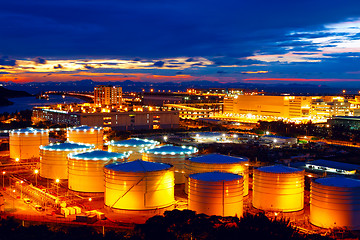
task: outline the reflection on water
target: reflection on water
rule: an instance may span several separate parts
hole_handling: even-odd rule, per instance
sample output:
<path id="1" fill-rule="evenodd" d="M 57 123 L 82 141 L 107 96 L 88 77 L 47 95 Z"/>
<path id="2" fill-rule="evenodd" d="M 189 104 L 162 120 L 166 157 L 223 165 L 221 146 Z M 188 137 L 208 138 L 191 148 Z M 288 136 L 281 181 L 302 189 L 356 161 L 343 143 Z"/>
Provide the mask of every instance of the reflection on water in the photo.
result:
<path id="1" fill-rule="evenodd" d="M 86 101 L 76 98 L 67 96 L 64 98 L 60 95 L 49 95 L 49 100 L 43 99 L 38 99 L 34 96 L 30 97 L 12 98 L 8 99 L 15 104 L 8 106 L 4 106 L 0 107 L 0 113 L 8 112 L 9 113 L 17 112 L 22 110 L 31 109 L 36 106 L 41 106 L 54 104 L 63 103 L 83 103 Z"/>

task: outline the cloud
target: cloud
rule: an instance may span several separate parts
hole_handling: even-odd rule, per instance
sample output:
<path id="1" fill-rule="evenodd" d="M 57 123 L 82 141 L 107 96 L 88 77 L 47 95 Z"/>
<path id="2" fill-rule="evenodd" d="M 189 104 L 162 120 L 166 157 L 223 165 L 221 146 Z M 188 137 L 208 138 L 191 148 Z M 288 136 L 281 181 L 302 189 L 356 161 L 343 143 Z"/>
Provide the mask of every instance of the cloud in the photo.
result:
<path id="1" fill-rule="evenodd" d="M 95 67 L 88 65 L 86 65 L 83 67 L 89 70 L 94 68 Z"/>
<path id="2" fill-rule="evenodd" d="M 165 62 L 163 61 L 156 61 L 153 65 L 153 66 L 160 68 L 164 66 Z"/>
<path id="3" fill-rule="evenodd" d="M 54 69 L 62 69 L 64 67 L 60 64 L 53 66 Z"/>
<path id="4" fill-rule="evenodd" d="M 37 64 L 46 64 L 47 63 L 46 59 L 39 57 L 35 58 L 32 60 Z"/>
<path id="5" fill-rule="evenodd" d="M 3 66 L 16 66 L 17 63 L 16 60 L 9 59 L 7 56 L 2 56 L 4 57 L 0 58 L 0 65 Z"/>

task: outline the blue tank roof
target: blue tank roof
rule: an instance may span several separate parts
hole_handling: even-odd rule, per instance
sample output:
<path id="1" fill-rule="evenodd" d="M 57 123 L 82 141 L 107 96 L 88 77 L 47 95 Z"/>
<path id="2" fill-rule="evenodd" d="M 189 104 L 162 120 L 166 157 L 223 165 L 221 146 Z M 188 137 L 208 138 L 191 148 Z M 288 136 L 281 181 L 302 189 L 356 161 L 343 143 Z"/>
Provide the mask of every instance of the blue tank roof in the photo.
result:
<path id="1" fill-rule="evenodd" d="M 83 126 L 78 126 L 70 128 L 68 129 L 70 130 L 77 131 L 75 130 L 82 131 L 90 131 L 92 129 L 97 130 L 101 130 L 102 128 L 103 127 L 98 127 L 94 126 L 96 127 L 92 127 L 85 125 L 81 125 Z"/>
<path id="2" fill-rule="evenodd" d="M 94 145 L 88 144 L 78 143 L 68 142 L 64 142 L 66 143 L 61 143 L 51 144 L 44 146 L 40 146 L 41 149 L 55 151 L 70 151 L 84 149 L 84 150 L 89 149 L 93 149 L 94 147 Z"/>
<path id="3" fill-rule="evenodd" d="M 108 145 L 125 146 L 125 147 L 129 146 L 133 147 L 144 146 L 151 146 L 159 144 L 159 142 L 151 140 L 135 138 L 131 138 L 131 139 L 120 141 L 112 141 L 108 143 Z"/>
<path id="4" fill-rule="evenodd" d="M 92 151 L 80 153 L 76 153 L 70 154 L 70 156 L 71 158 L 87 160 L 105 160 L 103 161 L 112 160 L 123 159 L 128 157 L 130 155 L 128 154 L 111 152 L 99 150 L 94 150 Z"/>
<path id="5" fill-rule="evenodd" d="M 204 181 L 214 182 L 223 181 L 227 181 L 238 180 L 242 178 L 242 176 L 236 174 L 224 172 L 218 172 L 214 171 L 216 172 L 210 172 L 200 173 L 190 174 L 189 177 L 193 179 Z"/>
<path id="6" fill-rule="evenodd" d="M 49 130 L 43 129 L 37 129 L 29 127 L 28 128 L 20 129 L 14 129 L 9 132 L 16 133 L 42 133 L 46 132 Z"/>
<path id="7" fill-rule="evenodd" d="M 217 154 L 206 154 L 208 155 L 204 155 L 196 157 L 189 158 L 189 161 L 200 163 L 219 164 L 229 164 L 242 162 L 246 162 L 250 161 L 246 158 L 240 157 L 234 157 L 225 155 Z"/>
<path id="8" fill-rule="evenodd" d="M 160 154 L 170 154 L 174 155 L 179 154 L 192 154 L 198 151 L 196 148 L 192 147 L 180 146 L 182 147 L 169 145 L 164 145 L 162 146 L 161 146 L 146 150 L 145 152 L 147 153 Z"/>
<path id="9" fill-rule="evenodd" d="M 105 166 L 105 168 L 110 170 L 124 172 L 148 172 L 164 170 L 171 168 L 172 166 L 168 164 L 163 163 L 149 162 L 140 160 L 136 160 L 134 161 L 123 163 L 113 163 Z"/>
<path id="10" fill-rule="evenodd" d="M 327 186 L 339 187 L 352 188 L 360 188 L 360 180 L 356 179 L 348 178 L 340 176 L 336 176 L 334 177 L 328 177 L 315 179 L 314 181 L 319 184 Z"/>
<path id="11" fill-rule="evenodd" d="M 272 173 L 294 173 L 302 171 L 304 171 L 305 170 L 289 167 L 282 165 L 274 165 L 272 166 L 267 166 L 258 168 L 256 169 L 263 172 Z"/>

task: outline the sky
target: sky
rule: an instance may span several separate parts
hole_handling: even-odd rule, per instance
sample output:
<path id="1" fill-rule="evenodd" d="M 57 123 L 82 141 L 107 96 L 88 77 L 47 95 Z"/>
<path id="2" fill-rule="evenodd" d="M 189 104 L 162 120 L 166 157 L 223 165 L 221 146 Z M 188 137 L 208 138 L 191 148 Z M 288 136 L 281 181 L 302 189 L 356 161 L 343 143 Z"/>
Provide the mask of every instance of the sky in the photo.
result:
<path id="1" fill-rule="evenodd" d="M 121 1 L 117 0 L 64 0 L 60 1 L 38 0 L 0 0 L 0 81 L 26 82 L 67 81 L 90 79 L 97 81 L 123 81 L 127 80 L 152 82 L 210 81 L 244 83 L 300 83 L 360 88 L 360 1 L 356 0 L 304 0 L 300 1 L 266 0 L 238 0 L 234 1 L 192 0 L 174 1 L 152 0 Z"/>

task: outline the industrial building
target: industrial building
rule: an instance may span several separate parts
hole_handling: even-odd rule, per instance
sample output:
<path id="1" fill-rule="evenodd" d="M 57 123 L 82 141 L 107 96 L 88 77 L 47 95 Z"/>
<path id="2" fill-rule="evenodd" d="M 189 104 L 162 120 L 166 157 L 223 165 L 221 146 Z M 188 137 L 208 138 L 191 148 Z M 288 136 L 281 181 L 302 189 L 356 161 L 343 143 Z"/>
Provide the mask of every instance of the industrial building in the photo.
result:
<path id="1" fill-rule="evenodd" d="M 337 126 L 352 130 L 359 130 L 360 128 L 360 116 L 333 116 L 332 118 L 327 120 L 327 123 L 331 126 Z"/>
<path id="2" fill-rule="evenodd" d="M 129 161 L 138 160 L 138 159 L 142 159 L 142 154 L 145 150 L 156 147 L 161 143 L 153 140 L 134 138 L 130 139 L 119 141 L 115 141 L 113 140 L 107 143 L 108 149 L 109 151 L 113 152 L 122 153 L 127 152 L 125 153 L 130 153 Z"/>
<path id="3" fill-rule="evenodd" d="M 345 228 L 353 230 L 360 230 L 360 180 L 341 177 L 329 177 L 327 178 L 321 178 L 315 179 L 311 182 L 310 201 L 310 222 L 315 225 L 324 228 Z"/>
<path id="4" fill-rule="evenodd" d="M 44 129 L 24 128 L 26 129 L 21 129 L 11 130 L 9 133 L 9 142 L 10 158 L 14 159 L 17 161 L 24 159 L 39 158 L 39 148 L 41 145 L 45 145 L 49 144 L 49 131 Z"/>
<path id="5" fill-rule="evenodd" d="M 205 173 L 198 173 L 189 175 L 188 209 L 195 211 L 199 214 L 201 213 L 209 215 L 228 216 L 233 216 L 242 217 L 243 213 L 243 177 L 235 174 L 222 172 L 207 172 Z"/>
<path id="6" fill-rule="evenodd" d="M 290 145 L 297 144 L 297 138 L 286 137 L 282 136 L 270 135 L 265 135 L 260 138 L 261 140 L 271 142 L 272 144 L 279 145 Z"/>
<path id="7" fill-rule="evenodd" d="M 249 175 L 249 159 L 244 157 L 235 157 L 218 154 L 208 154 L 203 156 L 192 157 L 186 160 L 185 161 L 185 178 L 188 180 L 188 177 L 191 174 L 197 173 L 217 171 L 224 172 L 229 172 L 235 174 L 242 175 L 244 184 L 243 190 L 244 196 L 248 195 Z M 188 182 L 186 180 L 185 186 L 185 192 L 188 193 Z"/>
<path id="8" fill-rule="evenodd" d="M 345 163 L 332 161 L 319 159 L 320 160 L 316 160 L 305 163 L 305 167 L 308 169 L 306 170 L 315 171 L 313 170 L 323 172 L 340 174 L 349 175 L 353 175 L 360 171 L 360 165 Z"/>
<path id="9" fill-rule="evenodd" d="M 185 163 L 185 159 L 190 157 L 197 153 L 199 150 L 193 147 L 180 146 L 164 145 L 143 151 L 142 160 L 152 162 L 165 163 L 170 164 L 174 166 L 175 176 L 175 183 L 180 184 L 185 183 L 184 168 Z"/>
<path id="10" fill-rule="evenodd" d="M 103 128 L 99 127 L 91 127 L 84 125 L 80 126 L 67 128 L 67 141 L 70 142 L 82 143 L 91 144 L 95 145 L 95 148 L 102 149 L 103 145 Z"/>
<path id="11" fill-rule="evenodd" d="M 105 165 L 110 164 L 114 162 L 123 162 L 127 161 L 129 154 L 117 153 L 99 150 L 90 151 L 79 153 L 70 153 L 68 156 L 68 189 L 75 191 L 89 193 L 99 193 L 105 191 L 104 176 L 104 171 L 103 169 Z"/>
<path id="12" fill-rule="evenodd" d="M 105 205 L 113 209 L 138 210 L 149 210 L 167 207 L 175 203 L 174 194 L 174 172 L 171 165 L 162 163 L 147 162 L 145 161 L 137 160 L 132 162 L 122 163 L 114 163 L 104 166 L 105 178 Z"/>
<path id="13" fill-rule="evenodd" d="M 103 85 L 99 85 L 94 88 L 94 101 L 95 105 L 100 106 L 111 105 L 120 106 L 122 103 L 122 89 L 123 88 L 114 86 L 106 85 L 108 86 Z"/>
<path id="14" fill-rule="evenodd" d="M 254 169 L 253 176 L 253 196 L 252 203 L 255 208 L 267 211 L 284 212 L 290 212 L 299 211 L 304 208 L 304 170 L 278 165 L 273 166 L 267 166 Z"/>

